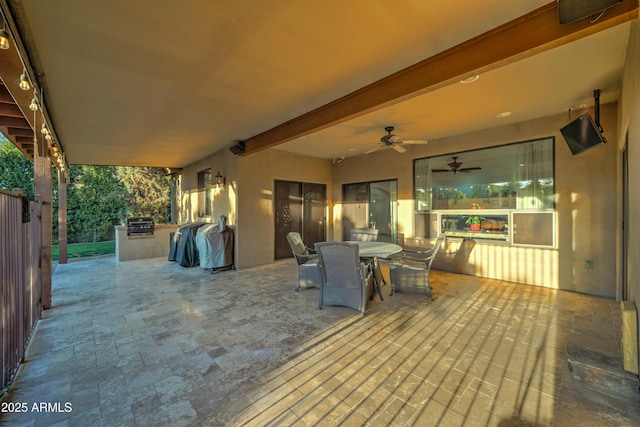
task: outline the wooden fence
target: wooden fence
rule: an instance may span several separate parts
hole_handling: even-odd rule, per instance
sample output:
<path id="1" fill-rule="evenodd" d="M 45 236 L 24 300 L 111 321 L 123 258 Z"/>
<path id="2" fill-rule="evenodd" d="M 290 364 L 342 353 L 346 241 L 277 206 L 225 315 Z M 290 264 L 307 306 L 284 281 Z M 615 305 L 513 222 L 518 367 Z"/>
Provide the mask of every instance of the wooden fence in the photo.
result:
<path id="1" fill-rule="evenodd" d="M 42 311 L 41 296 L 41 270 L 39 264 L 40 260 L 41 242 L 40 203 L 28 201 L 18 194 L 0 190 L 0 304 L 1 328 L 0 333 L 1 341 L 2 373 L 0 389 L 10 383 L 24 357 L 25 349 Z"/>

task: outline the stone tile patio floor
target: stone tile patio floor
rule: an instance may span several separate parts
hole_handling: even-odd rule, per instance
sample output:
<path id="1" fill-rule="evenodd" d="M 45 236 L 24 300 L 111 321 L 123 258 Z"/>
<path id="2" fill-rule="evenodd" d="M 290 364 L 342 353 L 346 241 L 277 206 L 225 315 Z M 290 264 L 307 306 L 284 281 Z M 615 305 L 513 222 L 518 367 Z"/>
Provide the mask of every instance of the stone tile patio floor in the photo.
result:
<path id="1" fill-rule="evenodd" d="M 433 303 L 421 295 L 399 294 L 372 302 L 366 317 L 349 308 L 333 307 L 317 310 L 317 288 L 295 293 L 296 267 L 292 259 L 265 266 L 211 274 L 197 267 L 188 269 L 162 259 L 118 263 L 113 257 L 58 265 L 54 274 L 53 308 L 46 311 L 35 332 L 24 363 L 6 401 L 27 404 L 27 413 L 0 413 L 0 426 L 138 426 L 307 425 L 378 426 L 591 426 L 640 425 L 640 402 L 591 391 L 568 375 L 566 347 L 571 340 L 595 340 L 614 347 L 619 343 L 619 304 L 610 299 L 443 272 L 432 271 Z M 32 411 L 33 405 L 45 402 L 63 411 Z"/>

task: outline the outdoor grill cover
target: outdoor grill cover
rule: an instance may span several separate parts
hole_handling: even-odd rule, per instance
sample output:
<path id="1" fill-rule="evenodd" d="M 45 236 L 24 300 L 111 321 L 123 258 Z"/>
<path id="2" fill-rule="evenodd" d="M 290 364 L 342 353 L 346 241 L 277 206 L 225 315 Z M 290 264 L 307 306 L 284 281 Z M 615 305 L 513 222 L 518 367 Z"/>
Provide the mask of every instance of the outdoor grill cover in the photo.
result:
<path id="1" fill-rule="evenodd" d="M 196 236 L 196 244 L 200 259 L 200 267 L 204 269 L 213 269 L 233 266 L 233 253 L 234 237 L 233 230 L 226 225 L 226 217 L 221 215 L 217 224 L 208 224 L 198 229 Z"/>
<path id="2" fill-rule="evenodd" d="M 192 223 L 179 227 L 173 235 L 170 244 L 169 261 L 175 261 L 184 267 L 191 267 L 199 265 L 199 259 L 198 250 L 196 244 L 196 235 L 198 230 L 208 223 Z"/>

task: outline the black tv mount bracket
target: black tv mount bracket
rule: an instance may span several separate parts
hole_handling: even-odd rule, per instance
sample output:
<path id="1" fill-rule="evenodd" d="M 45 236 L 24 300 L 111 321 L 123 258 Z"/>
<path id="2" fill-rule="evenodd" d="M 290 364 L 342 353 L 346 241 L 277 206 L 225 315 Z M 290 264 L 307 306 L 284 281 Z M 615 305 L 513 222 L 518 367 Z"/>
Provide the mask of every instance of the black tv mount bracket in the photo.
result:
<path id="1" fill-rule="evenodd" d="M 595 123 L 601 133 L 605 133 L 601 125 L 600 124 L 600 91 L 601 90 L 597 89 L 593 92 L 594 97 L 595 119 Z"/>
<path id="2" fill-rule="evenodd" d="M 600 123 L 600 89 L 596 89 L 593 93 L 594 97 L 594 122 L 600 132 L 601 133 L 605 133 Z M 569 120 L 571 120 L 571 112 L 574 108 L 569 106 L 568 110 L 569 116 Z"/>

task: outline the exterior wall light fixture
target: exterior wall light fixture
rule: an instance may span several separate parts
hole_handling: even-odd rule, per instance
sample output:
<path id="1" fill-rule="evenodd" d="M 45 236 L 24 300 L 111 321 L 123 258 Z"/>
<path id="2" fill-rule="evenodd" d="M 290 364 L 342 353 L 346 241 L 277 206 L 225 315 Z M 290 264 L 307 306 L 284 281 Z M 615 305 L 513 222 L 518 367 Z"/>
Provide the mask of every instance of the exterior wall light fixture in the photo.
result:
<path id="1" fill-rule="evenodd" d="M 218 174 L 214 176 L 215 180 L 215 184 L 216 184 L 218 188 L 223 188 L 226 183 L 226 178 L 220 174 L 219 170 L 217 173 Z"/>

